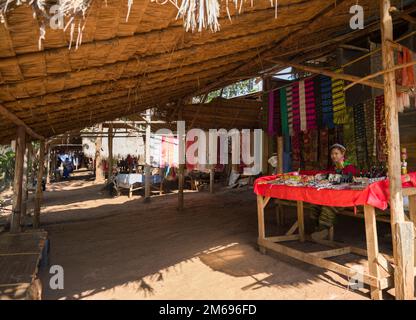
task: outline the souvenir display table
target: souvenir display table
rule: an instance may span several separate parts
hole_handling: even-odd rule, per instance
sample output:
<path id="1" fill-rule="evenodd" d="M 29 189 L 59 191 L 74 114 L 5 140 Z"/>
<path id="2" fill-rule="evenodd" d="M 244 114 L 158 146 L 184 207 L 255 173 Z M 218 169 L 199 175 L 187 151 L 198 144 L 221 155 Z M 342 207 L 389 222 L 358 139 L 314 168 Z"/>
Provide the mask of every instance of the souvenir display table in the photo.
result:
<path id="1" fill-rule="evenodd" d="M 259 236 L 258 243 L 260 250 L 264 253 L 268 250 L 283 254 L 304 262 L 356 279 L 361 279 L 365 283 L 370 285 L 371 299 L 382 299 L 382 289 L 392 288 L 394 279 L 392 259 L 379 252 L 377 234 L 375 207 L 384 210 L 388 207 L 389 191 L 389 180 L 384 178 L 373 179 L 363 178 L 357 178 L 351 183 L 330 182 L 323 174 L 303 174 L 291 173 L 280 175 L 261 177 L 255 181 L 254 191 L 257 195 L 258 221 Z M 364 206 L 364 214 L 367 250 L 327 240 L 315 240 L 305 234 L 304 223 L 304 202 L 320 205 L 338 207 L 349 207 Z M 264 210 L 271 198 L 286 200 L 292 200 L 297 202 L 297 220 L 284 236 L 266 236 L 265 229 Z M 411 173 L 402 177 L 403 187 L 403 196 L 409 196 L 409 220 L 416 222 L 416 173 Z M 361 273 L 355 268 L 348 267 L 325 259 L 351 253 L 368 258 L 368 270 Z M 306 253 L 281 244 L 285 241 L 312 241 L 330 247 L 330 250 Z"/>
<path id="2" fill-rule="evenodd" d="M 144 187 L 145 179 L 145 175 L 143 174 L 130 173 L 128 174 L 118 174 L 115 179 L 115 186 L 118 191 L 120 188 L 124 188 L 129 190 L 129 199 L 132 195 L 132 191 L 138 190 Z M 160 175 L 151 175 L 151 184 L 156 184 L 161 183 L 161 179 L 162 180 Z"/>

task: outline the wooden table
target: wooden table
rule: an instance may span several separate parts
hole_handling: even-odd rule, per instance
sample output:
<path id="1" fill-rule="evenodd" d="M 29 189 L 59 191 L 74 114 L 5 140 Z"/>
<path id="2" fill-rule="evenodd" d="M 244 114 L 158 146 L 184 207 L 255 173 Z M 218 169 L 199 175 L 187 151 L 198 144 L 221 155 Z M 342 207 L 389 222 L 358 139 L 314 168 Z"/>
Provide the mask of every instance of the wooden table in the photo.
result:
<path id="1" fill-rule="evenodd" d="M 382 299 L 382 290 L 393 287 L 394 285 L 394 274 L 393 259 L 379 252 L 377 232 L 375 208 L 368 205 L 364 205 L 364 214 L 367 250 L 327 240 L 315 240 L 305 234 L 304 223 L 304 210 L 303 201 L 297 201 L 297 220 L 285 235 L 266 237 L 265 228 L 264 210 L 271 198 L 257 195 L 258 224 L 258 244 L 261 252 L 264 253 L 268 250 L 276 252 L 319 267 L 324 268 L 348 277 L 353 277 L 362 279 L 362 281 L 370 286 L 371 299 Z M 346 254 L 355 254 L 368 258 L 368 269 L 361 274 L 358 270 L 325 259 Z M 328 250 L 306 253 L 281 244 L 286 241 L 299 241 L 301 242 L 310 241 L 330 247 Z M 416 220 L 416 188 L 405 188 L 403 191 L 403 196 L 409 196 L 409 218 L 414 224 Z M 387 276 L 382 275 L 382 269 Z"/>

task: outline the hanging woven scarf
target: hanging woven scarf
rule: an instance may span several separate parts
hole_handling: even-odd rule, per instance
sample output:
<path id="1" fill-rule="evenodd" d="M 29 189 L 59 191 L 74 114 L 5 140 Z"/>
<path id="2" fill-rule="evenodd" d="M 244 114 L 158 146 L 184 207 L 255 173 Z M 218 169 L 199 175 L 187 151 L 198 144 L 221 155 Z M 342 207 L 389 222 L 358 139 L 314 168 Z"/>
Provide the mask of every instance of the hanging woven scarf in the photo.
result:
<path id="1" fill-rule="evenodd" d="M 368 167 L 372 166 L 376 164 L 376 155 L 377 157 L 375 138 L 377 135 L 375 120 L 375 102 L 372 98 L 364 103 L 365 122 L 366 132 L 367 157 Z"/>
<path id="2" fill-rule="evenodd" d="M 314 91 L 315 87 L 314 83 L 314 79 L 306 79 L 305 82 L 305 87 L 306 107 L 307 129 L 308 130 L 310 130 L 317 129 L 316 112 L 315 92 Z"/>
<path id="3" fill-rule="evenodd" d="M 347 118 L 347 113 L 345 99 L 344 85 L 344 81 L 339 79 L 337 79 L 332 81 L 332 88 L 333 110 L 334 114 L 333 119 L 335 124 L 343 124 L 347 123 L 348 119 Z M 339 69 L 334 72 L 342 72 L 342 69 Z"/>
<path id="4" fill-rule="evenodd" d="M 284 172 L 288 172 L 292 171 L 291 154 L 291 137 L 288 135 L 283 135 L 284 143 L 283 163 L 283 168 Z"/>
<path id="5" fill-rule="evenodd" d="M 294 134 L 299 133 L 301 130 L 300 115 L 300 110 L 299 89 L 299 83 L 297 82 L 292 84 L 292 103 L 293 123 L 293 128 Z"/>
<path id="6" fill-rule="evenodd" d="M 315 104 L 316 120 L 316 124 L 318 128 L 322 128 L 324 127 L 322 121 L 322 108 L 321 89 L 321 79 L 319 76 L 315 76 L 317 77 L 314 77 L 314 92 Z"/>
<path id="7" fill-rule="evenodd" d="M 295 170 L 299 169 L 301 167 L 300 162 L 301 164 L 301 144 L 300 133 L 294 134 L 291 141 L 292 143 L 292 169 Z"/>
<path id="8" fill-rule="evenodd" d="M 319 135 L 319 166 L 321 169 L 325 169 L 329 167 L 329 135 L 328 130 L 329 129 L 325 128 L 320 130 Z"/>
<path id="9" fill-rule="evenodd" d="M 380 162 L 387 162 L 387 137 L 386 133 L 385 112 L 384 95 L 382 95 L 375 98 L 375 116 L 376 120 L 377 142 L 376 140 L 377 148 L 377 160 Z"/>
<path id="10" fill-rule="evenodd" d="M 299 84 L 299 110 L 300 126 L 300 130 L 302 131 L 306 131 L 307 127 L 306 110 L 306 106 L 305 87 L 305 83 L 304 81 L 300 81 Z"/>
<path id="11" fill-rule="evenodd" d="M 357 165 L 356 147 L 355 142 L 354 119 L 354 114 L 353 107 L 347 105 L 346 110 L 346 115 L 347 123 L 346 123 L 342 126 L 343 130 L 343 140 L 344 145 L 347 149 L 348 157 L 348 159 L 352 164 Z"/>
<path id="12" fill-rule="evenodd" d="M 280 88 L 280 105 L 281 117 L 282 135 L 284 136 L 289 135 L 288 115 L 287 105 L 286 92 L 286 88 L 282 88 L 281 90 Z"/>
<path id="13" fill-rule="evenodd" d="M 367 142 L 365 115 L 364 106 L 363 104 L 359 104 L 353 107 L 354 125 L 355 141 L 356 149 L 357 163 L 359 167 L 364 168 L 368 167 L 367 158 L 367 147 L 366 140 Z"/>
<path id="14" fill-rule="evenodd" d="M 322 115 L 322 125 L 330 129 L 334 128 L 333 116 L 332 97 L 332 82 L 331 78 L 324 76 L 320 76 L 321 90 Z"/>
<path id="15" fill-rule="evenodd" d="M 310 169 L 316 167 L 316 163 L 318 160 L 318 134 L 317 130 L 309 130 L 311 131 L 304 132 L 303 135 L 303 148 L 302 152 L 303 156 L 302 157 L 305 163 L 306 169 Z"/>
<path id="16" fill-rule="evenodd" d="M 405 86 L 415 87 L 416 83 L 415 81 L 414 66 L 403 68 L 396 71 L 396 84 L 400 85 Z M 405 108 L 407 108 L 411 106 L 410 99 L 410 94 L 401 92 L 397 94 L 397 103 L 399 112 L 403 112 Z M 413 61 L 412 53 L 407 47 L 402 47 L 402 52 L 398 52 L 397 56 L 398 64 L 403 64 L 408 63 Z"/>
<path id="17" fill-rule="evenodd" d="M 275 105 L 274 96 L 274 92 L 272 91 L 270 91 L 268 95 L 268 125 L 267 129 L 268 135 L 272 136 L 274 135 L 276 131 L 274 125 L 274 109 Z"/>
<path id="18" fill-rule="evenodd" d="M 274 99 L 274 105 L 275 103 L 274 111 L 274 115 L 273 120 L 274 124 L 275 132 L 278 136 L 281 136 L 282 134 L 281 111 L 280 94 L 280 90 L 275 90 L 273 91 Z"/>
<path id="19" fill-rule="evenodd" d="M 288 121 L 288 125 L 289 135 L 292 136 L 293 134 L 293 118 L 292 99 L 292 88 L 293 87 L 289 86 L 287 87 L 286 88 L 286 101 L 287 107 Z"/>

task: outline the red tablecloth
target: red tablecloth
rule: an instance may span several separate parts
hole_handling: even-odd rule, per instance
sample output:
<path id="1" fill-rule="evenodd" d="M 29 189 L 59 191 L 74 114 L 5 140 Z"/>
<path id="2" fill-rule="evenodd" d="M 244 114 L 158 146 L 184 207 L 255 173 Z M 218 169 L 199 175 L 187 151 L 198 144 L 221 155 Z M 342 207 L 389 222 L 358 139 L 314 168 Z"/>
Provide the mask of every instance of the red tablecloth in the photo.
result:
<path id="1" fill-rule="evenodd" d="M 346 190 L 318 189 L 311 187 L 300 187 L 281 185 L 266 184 L 261 182 L 273 180 L 278 176 L 266 176 L 256 179 L 254 187 L 254 192 L 259 195 L 286 200 L 303 201 L 319 205 L 338 207 L 351 207 L 361 205 L 369 205 L 383 210 L 387 209 L 389 197 L 389 179 L 371 184 L 363 190 Z M 416 187 L 416 172 L 408 174 L 410 181 L 403 183 L 403 187 Z M 402 181 L 405 181 L 405 176 L 402 176 Z"/>

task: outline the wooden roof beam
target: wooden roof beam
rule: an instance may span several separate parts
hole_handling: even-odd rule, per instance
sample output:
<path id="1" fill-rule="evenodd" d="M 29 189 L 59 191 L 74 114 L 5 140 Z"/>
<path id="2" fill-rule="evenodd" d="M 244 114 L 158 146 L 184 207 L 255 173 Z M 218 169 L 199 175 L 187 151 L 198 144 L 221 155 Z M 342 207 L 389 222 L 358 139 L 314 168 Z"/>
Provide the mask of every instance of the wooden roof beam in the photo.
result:
<path id="1" fill-rule="evenodd" d="M 42 136 L 33 131 L 29 126 L 14 114 L 7 109 L 2 105 L 0 103 L 0 114 L 11 121 L 18 126 L 20 126 L 24 127 L 26 132 L 31 136 L 36 139 L 41 140 L 46 139 Z"/>

